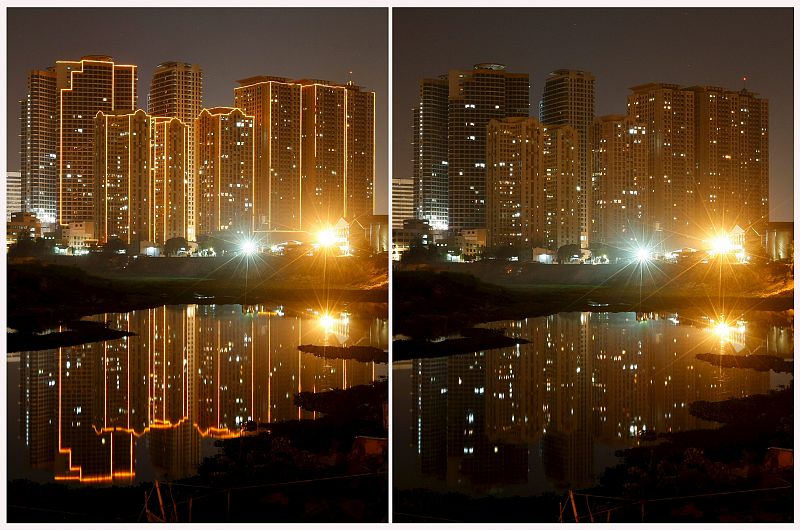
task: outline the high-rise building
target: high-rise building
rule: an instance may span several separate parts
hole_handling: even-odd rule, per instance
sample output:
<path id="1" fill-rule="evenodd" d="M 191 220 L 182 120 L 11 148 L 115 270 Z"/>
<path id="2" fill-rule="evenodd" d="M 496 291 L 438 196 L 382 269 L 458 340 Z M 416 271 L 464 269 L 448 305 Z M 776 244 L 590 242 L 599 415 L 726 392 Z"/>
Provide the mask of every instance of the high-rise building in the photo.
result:
<path id="1" fill-rule="evenodd" d="M 56 75 L 54 67 L 46 70 L 32 70 L 27 77 L 27 91 L 25 99 L 20 101 L 21 109 L 20 119 L 21 131 L 20 137 L 21 143 L 20 155 L 21 165 L 21 199 L 23 203 L 23 210 L 34 213 L 41 222 L 50 229 L 55 228 L 57 216 L 58 180 L 57 152 L 58 148 L 58 128 L 56 86 Z"/>
<path id="2" fill-rule="evenodd" d="M 301 158 L 302 184 L 302 225 L 304 230 L 315 230 L 322 227 L 334 225 L 339 218 L 352 218 L 372 213 L 374 197 L 373 184 L 375 169 L 374 134 L 375 118 L 375 92 L 366 92 L 354 84 L 334 84 L 326 81 L 310 80 L 297 80 L 298 84 L 302 85 L 302 154 Z"/>
<path id="3" fill-rule="evenodd" d="M 446 75 L 435 79 L 422 79 L 419 83 L 419 102 L 413 113 L 413 194 L 415 217 L 429 222 L 430 227 L 435 230 L 446 230 L 448 226 L 449 200 L 448 159 L 448 80 Z"/>
<path id="4" fill-rule="evenodd" d="M 476 64 L 472 70 L 451 70 L 448 75 L 448 139 L 449 229 L 480 228 L 486 227 L 486 130 L 489 120 L 510 117 L 527 117 L 529 113 L 529 74 L 506 72 L 505 65 L 489 63 Z"/>
<path id="5" fill-rule="evenodd" d="M 85 56 L 79 61 L 57 61 L 55 68 L 58 104 L 57 108 L 58 142 L 57 158 L 59 183 L 58 222 L 63 225 L 76 221 L 94 219 L 95 191 L 94 164 L 95 160 L 94 139 L 95 117 L 100 110 L 105 113 L 118 112 L 133 113 L 136 106 L 137 66 L 116 64 L 110 56 Z"/>
<path id="6" fill-rule="evenodd" d="M 194 206 L 195 152 L 194 129 L 193 124 L 203 107 L 202 70 L 199 65 L 171 61 L 162 63 L 157 66 L 152 78 L 148 98 L 148 113 L 153 116 L 176 118 L 188 126 L 188 150 L 186 164 L 188 179 L 188 200 L 187 207 L 188 239 L 195 240 L 194 217 Z"/>
<path id="7" fill-rule="evenodd" d="M 508 118 L 501 120 L 490 120 L 487 131 L 487 245 L 491 247 L 502 246 L 542 246 L 546 243 L 545 176 L 544 155 L 545 129 L 536 118 Z"/>
<path id="8" fill-rule="evenodd" d="M 414 199 L 414 179 L 406 178 L 398 178 L 392 177 L 392 193 L 391 197 L 392 203 L 392 229 L 403 229 L 403 220 L 415 218 Z"/>
<path id="9" fill-rule="evenodd" d="M 591 135 L 594 168 L 592 175 L 592 224 L 591 241 L 624 249 L 634 242 L 640 241 L 645 232 L 643 224 L 648 206 L 644 201 L 648 198 L 648 179 L 646 128 L 622 115 L 608 115 L 596 118 Z"/>
<path id="10" fill-rule="evenodd" d="M 189 207 L 191 194 L 188 163 L 189 157 L 189 149 L 192 126 L 183 122 L 178 117 L 150 117 L 152 185 L 153 236 L 156 243 L 162 244 L 170 239 L 180 237 L 190 239 L 190 228 Z"/>
<path id="11" fill-rule="evenodd" d="M 102 244 L 115 236 L 128 244 L 151 242 L 162 244 L 168 239 L 187 236 L 187 177 L 185 163 L 187 156 L 188 127 L 176 118 L 152 117 L 140 109 L 133 113 L 98 113 L 95 120 L 95 148 L 96 202 L 95 217 L 98 241 Z"/>
<path id="12" fill-rule="evenodd" d="M 565 245 L 572 244 L 580 246 L 580 241 L 583 231 L 579 198 L 581 194 L 578 157 L 579 136 L 573 127 L 566 125 L 545 126 L 544 145 L 545 185 L 545 243 L 548 248 L 557 249 Z"/>
<path id="13" fill-rule="evenodd" d="M 25 211 L 22 205 L 21 185 L 22 181 L 21 176 L 21 172 L 11 172 L 7 172 L 6 189 L 6 220 L 10 222 L 12 213 Z"/>
<path id="14" fill-rule="evenodd" d="M 127 244 L 136 244 L 153 240 L 153 211 L 152 207 L 150 118 L 143 110 L 132 113 L 97 113 L 94 126 L 95 164 L 93 170 L 95 177 L 96 214 L 92 217 L 96 220 L 97 238 L 101 245 L 113 238 L 118 238 Z"/>
<path id="15" fill-rule="evenodd" d="M 300 230 L 301 224 L 301 85 L 285 78 L 264 76 L 258 76 L 237 81 L 241 86 L 234 88 L 235 106 L 254 118 L 255 150 L 256 163 L 254 172 L 255 226 L 256 231 L 275 230 Z"/>
<path id="16" fill-rule="evenodd" d="M 696 178 L 698 191 L 696 223 L 702 234 L 710 234 L 721 230 L 728 231 L 738 224 L 744 228 L 755 227 L 759 233 L 768 221 L 769 185 L 769 146 L 768 101 L 747 90 L 733 91 L 711 86 L 697 86 L 686 89 L 694 92 Z"/>
<path id="17" fill-rule="evenodd" d="M 546 80 L 540 105 L 540 120 L 546 125 L 568 125 L 574 128 L 578 135 L 578 185 L 580 189 L 577 196 L 581 227 L 581 232 L 579 245 L 583 248 L 588 248 L 590 227 L 592 153 L 589 139 L 589 135 L 595 115 L 594 106 L 594 76 L 586 71 L 562 69 L 552 72 Z"/>
<path id="18" fill-rule="evenodd" d="M 196 236 L 207 235 L 223 230 L 242 234 L 251 234 L 253 230 L 253 192 L 254 152 L 254 118 L 245 114 L 239 109 L 227 107 L 217 107 L 203 110 L 195 121 L 197 167 L 196 184 Z"/>
<path id="19" fill-rule="evenodd" d="M 628 100 L 628 117 L 646 128 L 648 159 L 648 196 L 644 202 L 649 205 L 645 218 L 650 231 L 656 231 L 651 240 L 673 246 L 696 245 L 696 227 L 694 223 L 696 191 L 695 176 L 695 93 L 673 84 L 651 83 L 632 87 Z"/>

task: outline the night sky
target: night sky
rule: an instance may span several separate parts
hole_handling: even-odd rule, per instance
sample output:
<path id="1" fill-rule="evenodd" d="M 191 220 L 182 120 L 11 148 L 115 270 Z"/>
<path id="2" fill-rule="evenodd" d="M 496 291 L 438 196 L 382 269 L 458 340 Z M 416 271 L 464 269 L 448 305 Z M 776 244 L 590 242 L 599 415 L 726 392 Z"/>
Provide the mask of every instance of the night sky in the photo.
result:
<path id="1" fill-rule="evenodd" d="M 205 107 L 232 106 L 236 80 L 256 75 L 323 79 L 342 83 L 352 79 L 354 83 L 376 93 L 376 214 L 388 214 L 388 150 L 388 10 L 381 8 L 282 8 L 236 9 L 212 8 L 89 9 L 55 8 L 42 9 L 8 8 L 7 13 L 7 158 L 7 170 L 19 172 L 19 100 L 25 96 L 27 72 L 32 69 L 45 69 L 59 60 L 78 60 L 85 55 L 111 55 L 117 62 L 138 65 L 138 107 L 145 109 L 152 74 L 157 64 L 168 60 L 201 64 L 203 74 Z"/>
<path id="2" fill-rule="evenodd" d="M 663 82 L 684 85 L 710 85 L 739 90 L 742 86 L 742 77 L 747 76 L 747 88 L 770 100 L 770 221 L 793 220 L 793 13 L 791 8 L 749 9 L 712 8 L 644 9 L 603 8 L 587 9 L 443 9 L 393 8 L 393 175 L 411 177 L 412 108 L 417 104 L 419 79 L 446 73 L 449 69 L 470 69 L 474 63 L 497 62 L 507 65 L 509 71 L 529 73 L 531 82 L 531 114 L 536 117 L 546 74 L 560 68 L 588 70 L 595 75 L 596 115 L 625 114 L 629 87 L 650 82 Z"/>

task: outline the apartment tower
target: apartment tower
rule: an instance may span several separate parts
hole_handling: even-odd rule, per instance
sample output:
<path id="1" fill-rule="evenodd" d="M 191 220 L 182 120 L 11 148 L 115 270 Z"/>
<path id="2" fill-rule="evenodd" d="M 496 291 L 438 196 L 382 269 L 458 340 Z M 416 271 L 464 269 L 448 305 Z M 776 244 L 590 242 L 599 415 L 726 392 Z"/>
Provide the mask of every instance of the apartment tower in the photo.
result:
<path id="1" fill-rule="evenodd" d="M 449 220 L 448 227 L 452 230 L 486 227 L 486 133 L 488 122 L 492 119 L 500 119 L 508 117 L 527 117 L 529 113 L 529 74 L 507 72 L 504 64 L 482 63 L 474 66 L 472 70 L 451 70 L 448 75 L 448 125 L 447 134 L 448 142 Z"/>
<path id="2" fill-rule="evenodd" d="M 550 73 L 545 83 L 542 99 L 540 103 L 540 120 L 546 125 L 568 125 L 574 128 L 578 134 L 578 184 L 580 188 L 577 197 L 581 228 L 581 232 L 579 244 L 581 248 L 588 248 L 591 217 L 591 176 L 592 166 L 589 136 L 595 115 L 594 102 L 594 76 L 587 71 L 561 69 Z"/>
<path id="3" fill-rule="evenodd" d="M 254 182 L 255 231 L 279 230 L 284 231 L 301 230 L 301 85 L 280 77 L 258 76 L 237 81 L 240 86 L 234 89 L 235 106 L 254 118 L 255 159 Z"/>
<path id="4" fill-rule="evenodd" d="M 698 190 L 696 223 L 703 233 L 711 234 L 721 230 L 728 231 L 737 224 L 745 229 L 754 227 L 759 234 L 769 220 L 769 146 L 768 101 L 747 90 L 733 91 L 711 86 L 695 86 L 687 89 L 694 93 L 696 178 Z"/>
<path id="5" fill-rule="evenodd" d="M 415 215 L 417 219 L 428 221 L 431 228 L 435 230 L 447 230 L 449 221 L 448 139 L 448 80 L 446 75 L 433 79 L 422 79 L 419 83 L 419 104 L 413 111 L 413 193 Z"/>
<path id="6" fill-rule="evenodd" d="M 56 73 L 58 144 L 57 157 L 59 188 L 57 222 L 63 225 L 73 222 L 94 219 L 96 185 L 94 172 L 95 154 L 94 143 L 95 137 L 94 132 L 95 118 L 98 112 L 109 113 L 119 112 L 132 113 L 136 106 L 137 66 L 116 64 L 110 56 L 85 56 L 79 61 L 57 61 L 55 68 Z"/>
<path id="7" fill-rule="evenodd" d="M 580 246 L 580 238 L 583 234 L 583 228 L 580 205 L 581 192 L 579 170 L 579 136 L 577 131 L 569 125 L 549 126 L 545 125 L 544 146 L 545 181 L 544 192 L 545 202 L 545 243 L 548 248 L 556 250 L 564 245 L 573 244 Z"/>
<path id="8" fill-rule="evenodd" d="M 21 143 L 20 155 L 21 165 L 21 181 L 20 190 L 23 211 L 34 213 L 41 222 L 50 229 L 55 228 L 57 218 L 59 185 L 57 160 L 58 140 L 58 112 L 56 92 L 56 75 L 54 67 L 46 70 L 33 70 L 28 73 L 26 98 L 20 101 L 21 108 L 20 119 L 21 131 L 20 135 Z"/>
<path id="9" fill-rule="evenodd" d="M 253 213 L 254 133 L 254 118 L 245 114 L 239 109 L 227 107 L 218 107 L 202 110 L 195 123 L 197 167 L 196 190 L 196 233 L 198 237 L 224 231 L 242 234 L 252 234 L 254 221 Z"/>
<path id="10" fill-rule="evenodd" d="M 694 221 L 696 192 L 695 173 L 695 103 L 694 92 L 673 84 L 651 83 L 632 87 L 628 100 L 628 117 L 646 128 L 646 143 L 648 154 L 648 196 L 644 202 L 649 205 L 645 219 L 649 230 L 655 232 L 652 237 L 654 241 L 674 247 L 697 245 L 696 228 Z"/>
<path id="11" fill-rule="evenodd" d="M 333 84 L 327 81 L 309 80 L 297 80 L 298 84 L 302 85 L 302 135 L 301 150 L 302 224 L 303 230 L 314 230 L 333 225 L 341 218 L 353 218 L 366 214 L 373 214 L 373 184 L 375 169 L 374 136 L 375 112 L 375 94 L 352 84 Z"/>
<path id="12" fill-rule="evenodd" d="M 646 237 L 643 225 L 649 206 L 645 201 L 648 197 L 648 156 L 645 127 L 625 116 L 619 115 L 609 115 L 596 118 L 591 134 L 593 155 L 592 190 L 592 226 L 591 241 L 624 249 Z"/>
<path id="13" fill-rule="evenodd" d="M 194 200 L 195 196 L 194 189 L 195 170 L 196 166 L 195 157 L 194 123 L 203 107 L 203 81 L 202 70 L 200 65 L 172 61 L 162 63 L 157 66 L 152 78 L 148 98 L 148 113 L 153 116 L 176 118 L 188 126 L 188 152 L 186 162 L 186 167 L 188 178 L 187 236 L 189 240 L 195 241 L 194 219 L 195 215 Z"/>
<path id="14" fill-rule="evenodd" d="M 544 150 L 545 138 L 545 129 L 536 118 L 508 118 L 489 122 L 487 132 L 487 247 L 506 246 L 543 246 L 545 242 L 545 223 L 546 219 Z"/>

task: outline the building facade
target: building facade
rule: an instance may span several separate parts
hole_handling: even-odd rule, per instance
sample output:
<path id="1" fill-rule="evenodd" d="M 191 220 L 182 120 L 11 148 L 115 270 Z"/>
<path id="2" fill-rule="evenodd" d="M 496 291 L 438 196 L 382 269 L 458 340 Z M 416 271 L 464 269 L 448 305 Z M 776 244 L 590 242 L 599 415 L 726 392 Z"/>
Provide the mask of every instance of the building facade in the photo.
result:
<path id="1" fill-rule="evenodd" d="M 412 139 L 413 153 L 413 201 L 416 218 L 428 221 L 433 230 L 447 230 L 449 222 L 448 135 L 448 80 L 446 76 L 433 79 L 422 79 L 419 83 L 419 104 L 413 111 L 413 135 Z"/>
<path id="2" fill-rule="evenodd" d="M 148 96 L 148 113 L 152 116 L 172 118 L 178 118 L 182 123 L 187 125 L 188 139 L 186 143 L 187 151 L 185 164 L 188 177 L 187 210 L 187 238 L 195 241 L 194 218 L 194 204 L 195 152 L 194 129 L 193 124 L 203 107 L 203 77 L 200 65 L 169 61 L 158 65 L 153 75 Z"/>
<path id="3" fill-rule="evenodd" d="M 301 85 L 281 77 L 257 76 L 237 81 L 241 86 L 234 88 L 235 106 L 254 118 L 255 148 L 256 163 L 254 172 L 255 224 L 257 231 L 276 230 L 301 230 Z"/>
<path id="4" fill-rule="evenodd" d="M 21 197 L 24 211 L 35 213 L 38 219 L 46 226 L 51 229 L 55 228 L 57 218 L 59 185 L 57 160 L 58 140 L 58 131 L 56 77 L 55 68 L 30 71 L 27 77 L 27 91 L 25 99 L 21 100 L 20 126 Z"/>
<path id="5" fill-rule="evenodd" d="M 415 180 L 411 178 L 400 178 L 392 177 L 391 194 L 392 229 L 401 229 L 403 225 L 403 220 L 416 218 L 415 203 L 414 198 L 415 188 L 414 184 Z"/>
<path id="6" fill-rule="evenodd" d="M 22 182 L 21 172 L 12 172 L 7 172 L 6 189 L 6 220 L 10 221 L 12 213 L 25 211 L 23 207 L 21 186 Z"/>
<path id="7" fill-rule="evenodd" d="M 713 234 L 720 230 L 728 231 L 735 225 L 762 231 L 769 219 L 769 150 L 768 101 L 747 90 L 733 91 L 711 86 L 697 86 L 687 89 L 694 92 L 696 177 L 698 190 L 696 224 L 703 233 Z"/>
<path id="8" fill-rule="evenodd" d="M 578 135 L 578 185 L 580 189 L 577 196 L 581 227 L 580 248 L 588 248 L 590 232 L 592 197 L 591 199 L 592 153 L 589 137 L 595 116 L 594 93 L 594 76 L 587 71 L 561 69 L 550 73 L 546 80 L 540 105 L 540 121 L 547 125 L 568 125 L 574 128 Z"/>
<path id="9" fill-rule="evenodd" d="M 254 222 L 253 213 L 254 133 L 254 118 L 245 114 L 239 109 L 227 107 L 217 107 L 203 110 L 195 121 L 197 167 L 196 190 L 196 233 L 198 237 L 222 231 L 228 231 L 241 234 L 252 234 Z"/>
<path id="10" fill-rule="evenodd" d="M 571 126 L 564 125 L 560 126 L 545 126 L 544 145 L 545 182 L 544 190 L 545 220 L 545 246 L 553 250 L 569 244 L 580 246 L 580 238 L 583 233 L 579 196 L 581 196 L 578 156 L 579 150 L 579 139 L 577 131 Z"/>
<path id="11" fill-rule="evenodd" d="M 95 118 L 98 112 L 134 112 L 136 105 L 137 66 L 116 64 L 110 56 L 87 56 L 78 61 L 58 61 L 55 67 L 58 97 L 58 145 L 57 158 L 59 183 L 58 222 L 62 224 L 94 218 L 96 185 L 94 171 L 95 154 L 94 145 L 94 132 Z"/>
<path id="12" fill-rule="evenodd" d="M 641 240 L 645 231 L 645 216 L 650 206 L 643 201 L 649 198 L 646 131 L 644 126 L 622 115 L 609 115 L 596 118 L 591 135 L 593 168 L 592 177 L 592 230 L 590 240 L 594 244 L 625 248 Z"/>
<path id="13" fill-rule="evenodd" d="M 507 72 L 504 64 L 483 63 L 474 65 L 473 70 L 451 70 L 448 75 L 448 152 L 449 216 L 448 228 L 458 230 L 466 228 L 484 228 L 486 224 L 486 129 L 490 120 L 511 117 L 527 117 L 529 112 L 529 74 Z"/>

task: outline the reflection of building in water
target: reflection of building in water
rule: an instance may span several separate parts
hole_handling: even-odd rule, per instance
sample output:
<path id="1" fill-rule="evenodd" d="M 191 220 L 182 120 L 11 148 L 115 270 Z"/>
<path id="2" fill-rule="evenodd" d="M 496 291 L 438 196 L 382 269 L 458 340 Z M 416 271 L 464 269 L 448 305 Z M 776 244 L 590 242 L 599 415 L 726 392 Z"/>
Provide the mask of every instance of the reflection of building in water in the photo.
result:
<path id="1" fill-rule="evenodd" d="M 200 436 L 236 436 L 243 423 L 251 419 L 262 422 L 314 417 L 294 406 L 294 394 L 302 390 L 318 391 L 371 383 L 376 379 L 374 363 L 323 359 L 297 351 L 300 344 L 322 344 L 326 333 L 315 321 L 289 317 L 265 316 L 243 313 L 238 306 L 170 306 L 122 314 L 98 315 L 93 320 L 109 323 L 111 327 L 136 333 L 122 339 L 21 355 L 21 432 L 25 437 L 31 467 L 53 467 L 57 480 L 106 481 L 135 477 L 137 438 L 147 433 L 147 445 L 154 468 L 163 476 L 174 479 L 193 473 L 201 459 Z M 360 343 L 385 347 L 386 341 L 380 342 L 381 326 L 369 321 L 349 320 L 347 337 L 339 333 L 343 344 Z"/>
<path id="2" fill-rule="evenodd" d="M 51 352 L 21 352 L 20 357 L 20 401 L 21 413 L 19 417 L 20 425 L 20 433 L 27 452 L 28 465 L 34 469 L 45 469 L 52 466 L 54 457 L 53 448 L 57 442 L 57 396 L 54 390 L 58 380 L 58 367 L 56 355 Z"/>
<path id="3" fill-rule="evenodd" d="M 738 344 L 739 354 L 774 349 L 774 329 L 750 327 L 722 339 L 714 330 L 679 324 L 677 315 L 618 313 L 571 313 L 495 324 L 491 327 L 504 328 L 509 336 L 525 338 L 531 343 L 442 359 L 414 361 L 412 375 L 412 402 L 413 442 L 423 472 L 440 475 L 443 469 L 435 464 L 438 456 L 446 451 L 448 482 L 452 487 L 465 480 L 476 486 L 527 481 L 528 445 L 539 444 L 545 477 L 553 487 L 581 487 L 593 484 L 595 444 L 618 448 L 639 445 L 641 431 L 669 432 L 714 426 L 689 415 L 689 403 L 700 400 L 716 401 L 766 392 L 770 389 L 769 374 L 750 370 L 724 369 L 696 360 L 696 353 L 731 351 L 731 342 Z M 446 450 L 437 440 L 446 422 Z"/>
<path id="4" fill-rule="evenodd" d="M 412 366 L 412 406 L 414 410 L 411 428 L 421 472 L 443 477 L 447 466 L 447 422 L 441 419 L 447 417 L 447 358 L 442 358 L 414 360 Z"/>

